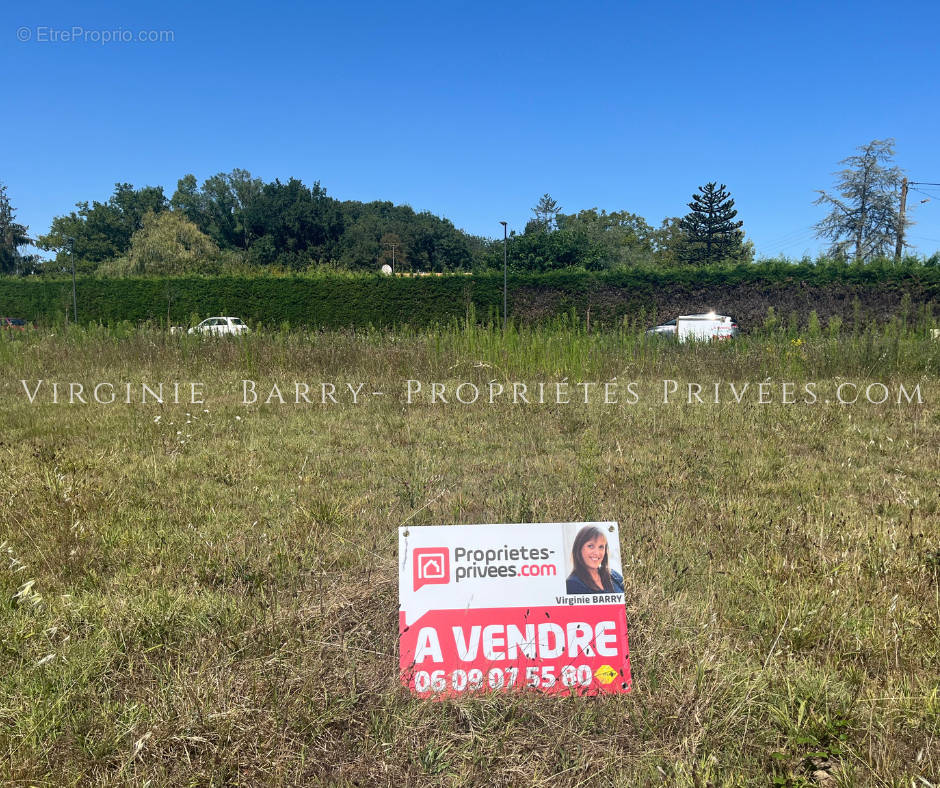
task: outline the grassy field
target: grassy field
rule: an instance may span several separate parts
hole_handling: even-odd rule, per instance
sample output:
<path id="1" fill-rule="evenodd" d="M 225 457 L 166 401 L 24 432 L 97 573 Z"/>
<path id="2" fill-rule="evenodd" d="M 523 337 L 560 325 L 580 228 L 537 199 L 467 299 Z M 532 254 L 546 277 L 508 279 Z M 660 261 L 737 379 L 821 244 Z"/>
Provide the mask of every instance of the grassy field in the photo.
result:
<path id="1" fill-rule="evenodd" d="M 0 781 L 12 785 L 651 785 L 931 786 L 940 781 L 940 343 L 896 327 L 846 336 L 758 334 L 721 345 L 681 347 L 624 332 L 593 334 L 562 326 L 520 333 L 454 326 L 433 331 L 384 333 L 256 333 L 243 340 L 206 340 L 130 328 L 53 331 L 0 338 Z M 555 699 L 523 694 L 441 702 L 415 701 L 400 687 L 397 674 L 397 527 L 402 524 L 601 520 L 620 521 L 634 690 L 621 697 Z M 568 379 L 570 403 L 429 403 L 429 383 L 554 383 Z M 50 382 L 115 385 L 116 404 L 51 403 Z M 141 384 L 202 383 L 203 404 L 141 403 Z M 577 382 L 620 382 L 621 403 L 583 402 Z M 863 395 L 871 382 L 887 386 L 888 402 L 872 405 Z M 841 383 L 861 386 L 858 403 L 834 401 Z M 294 381 L 308 383 L 314 404 L 294 404 Z M 260 402 L 242 405 L 242 379 L 254 380 Z M 322 381 L 336 385 L 338 403 L 319 404 Z M 920 392 L 922 402 L 895 401 L 900 386 Z M 422 393 L 406 404 L 407 379 L 423 381 Z M 795 404 L 783 404 L 782 381 L 795 382 Z M 277 383 L 287 404 L 263 403 Z M 688 383 L 701 385 L 702 402 L 688 401 Z M 342 391 L 365 383 L 358 405 Z M 816 402 L 805 402 L 805 383 L 815 382 Z M 759 403 L 760 382 L 766 382 L 770 404 Z M 633 382 L 638 401 L 628 405 L 626 384 Z M 135 404 L 122 404 L 128 382 Z"/>

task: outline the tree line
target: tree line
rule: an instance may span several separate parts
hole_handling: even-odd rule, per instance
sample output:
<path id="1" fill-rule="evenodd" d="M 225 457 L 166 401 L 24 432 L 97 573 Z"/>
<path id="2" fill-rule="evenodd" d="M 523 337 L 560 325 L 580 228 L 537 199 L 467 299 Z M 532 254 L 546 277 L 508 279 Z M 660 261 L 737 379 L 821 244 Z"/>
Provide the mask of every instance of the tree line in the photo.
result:
<path id="1" fill-rule="evenodd" d="M 54 217 L 49 231 L 32 240 L 16 220 L 4 187 L 0 183 L 0 272 L 25 275 L 70 270 L 101 275 L 215 273 L 276 267 L 295 271 L 323 267 L 339 270 L 374 271 L 387 264 L 397 271 L 446 272 L 496 269 L 503 267 L 503 239 L 478 237 L 458 230 L 450 220 L 385 201 L 364 202 L 335 200 L 317 181 L 311 187 L 294 178 L 266 183 L 241 168 L 209 177 L 200 185 L 194 175 L 184 175 L 169 198 L 161 186 L 136 187 L 120 182 L 106 201 L 79 202 L 71 213 Z M 570 268 L 598 271 L 640 266 L 665 267 L 709 265 L 721 261 L 746 262 L 754 259 L 754 245 L 747 239 L 727 185 L 709 181 L 693 193 L 686 215 L 666 218 L 656 227 L 635 212 L 588 209 L 567 214 L 549 193 L 540 197 L 522 234 L 512 233 L 509 243 L 511 269 L 522 272 L 541 272 Z M 903 228 L 896 197 L 902 171 L 892 166 L 893 140 L 873 141 L 843 163 L 835 196 L 823 191 L 817 203 L 831 206 L 831 213 L 816 225 L 817 235 L 830 241 L 830 255 L 862 261 L 885 254 Z M 30 242 L 56 256 L 46 262 L 18 251 Z"/>
<path id="2" fill-rule="evenodd" d="M 475 239 L 456 229 L 450 221 L 391 202 L 339 201 L 329 196 L 318 181 L 310 188 L 297 179 L 265 183 L 241 168 L 207 178 L 200 187 L 192 174 L 181 178 L 169 199 L 161 187 L 134 188 L 131 184 L 120 183 L 106 202 L 79 203 L 71 214 L 55 217 L 48 233 L 37 238 L 38 247 L 57 253 L 53 262 L 42 267 L 55 268 L 75 261 L 79 270 L 104 274 L 211 272 L 227 268 L 277 266 L 300 271 L 321 264 L 349 270 L 371 269 L 391 258 L 393 244 L 399 261 L 418 270 L 460 270 L 471 266 Z"/>
<path id="3" fill-rule="evenodd" d="M 446 272 L 502 268 L 504 240 L 477 237 L 457 229 L 449 220 L 389 202 L 340 201 L 330 197 L 318 181 L 310 188 L 297 179 L 265 183 L 241 168 L 207 178 L 200 187 L 194 175 L 183 176 L 169 199 L 162 188 L 118 183 L 108 201 L 79 202 L 71 213 L 55 217 L 48 232 L 34 240 L 39 248 L 56 253 L 54 259 L 45 263 L 23 256 L 14 264 L 12 252 L 2 272 L 34 273 L 69 270 L 74 260 L 77 272 L 107 275 L 192 273 L 272 266 L 300 271 L 321 265 L 349 271 L 377 270 L 385 264 L 399 271 Z M 566 215 L 548 194 L 540 199 L 523 233 L 512 235 L 512 269 L 536 272 L 576 267 L 598 271 L 638 265 L 694 264 L 753 258 L 753 247 L 743 239 L 733 202 L 724 185 L 708 184 L 692 199 L 690 215 L 665 220 L 655 228 L 640 215 L 626 211 L 609 212 L 593 208 Z M 18 244 L 28 242 L 25 228 L 19 227 Z"/>

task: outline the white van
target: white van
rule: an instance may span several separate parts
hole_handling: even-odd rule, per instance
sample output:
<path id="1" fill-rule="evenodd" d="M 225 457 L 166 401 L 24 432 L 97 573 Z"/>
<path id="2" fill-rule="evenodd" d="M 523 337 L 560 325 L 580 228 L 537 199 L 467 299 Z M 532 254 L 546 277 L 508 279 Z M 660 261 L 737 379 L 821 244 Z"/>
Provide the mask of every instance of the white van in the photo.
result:
<path id="1" fill-rule="evenodd" d="M 650 329 L 646 333 L 647 335 L 674 336 L 679 342 L 734 338 L 739 332 L 737 322 L 731 317 L 710 312 L 702 314 L 678 316 L 676 319 Z"/>

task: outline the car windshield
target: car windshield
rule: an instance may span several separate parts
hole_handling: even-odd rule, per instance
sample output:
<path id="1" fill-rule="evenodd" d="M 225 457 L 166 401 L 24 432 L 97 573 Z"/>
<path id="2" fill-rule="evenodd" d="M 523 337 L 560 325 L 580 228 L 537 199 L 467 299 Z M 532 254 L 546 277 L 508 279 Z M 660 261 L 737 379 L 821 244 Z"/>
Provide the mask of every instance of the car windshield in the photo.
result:
<path id="1" fill-rule="evenodd" d="M 674 319 L 670 321 L 661 325 L 665 326 L 676 326 L 676 320 Z"/>
<path id="2" fill-rule="evenodd" d="M 231 323 L 234 325 L 244 325 L 244 323 L 238 318 L 231 318 Z"/>
<path id="3" fill-rule="evenodd" d="M 19 326 L 23 326 L 27 323 L 24 319 L 11 318 L 8 322 L 12 325 Z"/>

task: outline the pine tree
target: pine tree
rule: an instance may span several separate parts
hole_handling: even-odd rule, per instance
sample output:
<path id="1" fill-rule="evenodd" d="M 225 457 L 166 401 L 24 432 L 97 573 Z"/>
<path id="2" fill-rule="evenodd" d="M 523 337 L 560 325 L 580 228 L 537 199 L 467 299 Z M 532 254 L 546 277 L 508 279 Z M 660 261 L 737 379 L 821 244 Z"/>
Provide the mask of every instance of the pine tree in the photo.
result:
<path id="1" fill-rule="evenodd" d="M 707 264 L 728 259 L 740 259 L 748 254 L 743 241 L 742 221 L 733 221 L 738 212 L 734 209 L 734 202 L 724 184 L 718 185 L 713 181 L 699 188 L 699 193 L 694 194 L 688 206 L 692 210 L 678 223 L 685 236 L 682 258 L 689 264 Z"/>
<path id="2" fill-rule="evenodd" d="M 876 140 L 858 148 L 859 154 L 845 159 L 839 163 L 848 166 L 837 174 L 838 197 L 821 190 L 815 204 L 832 205 L 832 211 L 815 226 L 817 236 L 831 241 L 829 254 L 843 259 L 853 250 L 855 259 L 860 262 L 889 254 L 898 237 L 900 220 L 898 191 L 903 177 L 903 170 L 893 165 L 894 139 Z"/>
<path id="3" fill-rule="evenodd" d="M 550 232 L 557 229 L 557 220 L 562 208 L 556 202 L 547 192 L 539 200 L 537 204 L 532 211 L 535 218 L 529 221 L 526 226 L 526 232 Z"/>
<path id="4" fill-rule="evenodd" d="M 7 274 L 18 273 L 23 259 L 18 248 L 31 242 L 27 234 L 28 228 L 16 222 L 14 211 L 6 194 L 6 186 L 0 183 L 0 273 Z"/>

